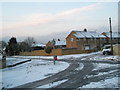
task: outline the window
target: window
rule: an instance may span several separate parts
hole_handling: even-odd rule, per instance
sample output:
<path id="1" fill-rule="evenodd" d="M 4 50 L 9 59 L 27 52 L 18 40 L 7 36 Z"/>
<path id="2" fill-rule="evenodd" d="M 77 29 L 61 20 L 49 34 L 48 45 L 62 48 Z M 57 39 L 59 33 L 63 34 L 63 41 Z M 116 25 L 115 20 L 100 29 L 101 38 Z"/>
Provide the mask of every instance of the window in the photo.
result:
<path id="1" fill-rule="evenodd" d="M 86 38 L 84 36 L 84 41 L 86 41 Z"/>
<path id="2" fill-rule="evenodd" d="M 79 41 L 79 38 L 76 38 L 76 41 Z"/>
<path id="3" fill-rule="evenodd" d="M 81 38 L 78 38 L 78 42 L 80 39 Z"/>
<path id="4" fill-rule="evenodd" d="M 69 39 L 73 42 L 74 39 L 73 38 Z"/>
<path id="5" fill-rule="evenodd" d="M 87 50 L 91 49 L 90 48 L 90 46 L 88 45 L 84 45 L 84 49 Z"/>
<path id="6" fill-rule="evenodd" d="M 99 39 L 102 40 L 102 38 Z"/>

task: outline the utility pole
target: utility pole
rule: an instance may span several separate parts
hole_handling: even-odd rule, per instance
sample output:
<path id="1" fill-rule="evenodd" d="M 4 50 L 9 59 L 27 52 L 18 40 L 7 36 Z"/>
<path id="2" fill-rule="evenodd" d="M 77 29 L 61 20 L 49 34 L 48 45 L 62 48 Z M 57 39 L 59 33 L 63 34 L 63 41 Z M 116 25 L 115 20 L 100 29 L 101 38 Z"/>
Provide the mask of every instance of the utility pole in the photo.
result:
<path id="1" fill-rule="evenodd" d="M 111 22 L 111 18 L 109 18 L 110 28 L 110 37 L 111 49 L 111 55 L 113 55 L 113 50 L 112 37 L 112 31 Z"/>
<path id="2" fill-rule="evenodd" d="M 52 42 L 53 46 L 53 50 L 55 50 L 55 40 L 53 38 Z M 55 56 L 55 53 L 53 51 L 53 55 L 54 63 L 55 66 L 55 58 L 54 60 Z"/>

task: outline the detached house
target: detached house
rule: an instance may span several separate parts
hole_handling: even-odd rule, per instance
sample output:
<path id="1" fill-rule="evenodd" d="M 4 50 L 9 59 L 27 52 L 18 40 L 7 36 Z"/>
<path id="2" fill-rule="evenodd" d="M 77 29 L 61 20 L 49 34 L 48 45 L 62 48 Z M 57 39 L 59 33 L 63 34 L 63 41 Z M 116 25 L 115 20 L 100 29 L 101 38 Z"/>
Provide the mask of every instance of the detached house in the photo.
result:
<path id="1" fill-rule="evenodd" d="M 63 41 L 59 39 L 58 40 L 54 40 L 54 44 L 56 45 L 53 45 L 53 41 L 49 41 L 46 45 L 46 47 L 50 46 L 51 47 L 55 46 L 55 48 L 62 48 L 60 49 L 65 48 L 66 48 L 66 41 L 63 40 Z"/>
<path id="2" fill-rule="evenodd" d="M 120 32 L 112 32 L 112 43 L 115 44 L 120 44 Z M 110 43 L 110 32 L 103 32 L 102 35 L 103 35 L 108 39 L 107 43 Z"/>
<path id="3" fill-rule="evenodd" d="M 101 45 L 102 47 L 103 45 L 106 41 L 106 37 L 105 36 L 94 31 L 87 31 L 87 29 L 84 29 L 84 31 L 72 31 L 66 38 L 66 47 L 69 48 L 77 48 L 81 50 L 97 49 L 100 49 Z"/>

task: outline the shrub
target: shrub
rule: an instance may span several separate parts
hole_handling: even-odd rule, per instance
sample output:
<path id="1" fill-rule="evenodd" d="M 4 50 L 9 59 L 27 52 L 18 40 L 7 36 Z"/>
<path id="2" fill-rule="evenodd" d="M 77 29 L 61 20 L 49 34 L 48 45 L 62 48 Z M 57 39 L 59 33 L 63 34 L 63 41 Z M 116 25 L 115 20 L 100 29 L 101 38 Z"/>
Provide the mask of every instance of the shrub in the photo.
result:
<path id="1" fill-rule="evenodd" d="M 50 54 L 52 51 L 53 47 L 47 47 L 45 50 L 46 53 Z"/>

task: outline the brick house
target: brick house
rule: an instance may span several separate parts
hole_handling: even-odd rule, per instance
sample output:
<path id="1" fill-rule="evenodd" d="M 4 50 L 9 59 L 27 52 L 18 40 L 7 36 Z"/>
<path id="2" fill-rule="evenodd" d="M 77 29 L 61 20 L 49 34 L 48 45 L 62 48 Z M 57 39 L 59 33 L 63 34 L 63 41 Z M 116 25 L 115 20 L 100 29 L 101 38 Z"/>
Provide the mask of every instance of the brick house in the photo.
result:
<path id="1" fill-rule="evenodd" d="M 115 44 L 120 44 L 120 32 L 112 32 L 112 43 Z M 110 32 L 103 32 L 102 35 L 104 35 L 107 39 L 108 40 L 107 43 L 110 44 Z"/>
<path id="2" fill-rule="evenodd" d="M 106 41 L 107 40 L 105 36 L 94 31 L 87 31 L 85 28 L 84 31 L 72 31 L 66 38 L 66 47 L 69 48 L 77 48 L 83 50 L 96 49 L 100 49 Z"/>
<path id="3" fill-rule="evenodd" d="M 54 40 L 55 44 L 55 48 L 66 48 L 66 41 L 65 41 L 58 39 L 59 40 Z M 53 47 L 54 46 L 52 41 L 48 41 L 47 45 L 46 43 L 46 49 L 49 45 L 49 47 Z"/>

